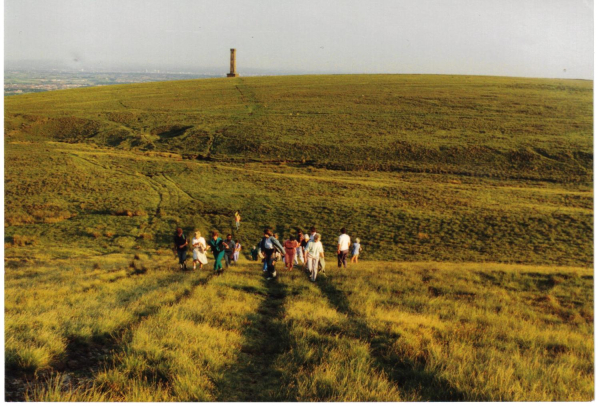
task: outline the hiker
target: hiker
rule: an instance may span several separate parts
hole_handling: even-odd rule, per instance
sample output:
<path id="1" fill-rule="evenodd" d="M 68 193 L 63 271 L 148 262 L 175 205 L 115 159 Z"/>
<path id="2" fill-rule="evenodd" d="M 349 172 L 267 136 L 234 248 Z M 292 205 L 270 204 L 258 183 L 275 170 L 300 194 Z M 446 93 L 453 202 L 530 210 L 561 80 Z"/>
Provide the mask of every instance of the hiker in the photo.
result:
<path id="1" fill-rule="evenodd" d="M 206 252 L 207 247 L 206 243 L 205 238 L 201 236 L 201 232 L 196 230 L 195 236 L 192 240 L 193 254 L 193 269 L 196 269 L 197 264 L 199 264 L 201 270 L 204 265 L 208 263 Z"/>
<path id="2" fill-rule="evenodd" d="M 236 228 L 236 230 L 238 230 L 240 225 L 241 217 L 239 211 L 240 210 L 236 211 L 234 217 Z"/>
<path id="3" fill-rule="evenodd" d="M 302 246 L 302 244 L 304 240 L 304 235 L 302 231 L 303 230 L 298 229 L 297 237 L 296 241 L 299 242 L 294 255 L 294 261 L 295 265 L 299 265 L 298 258 L 303 265 L 304 263 L 304 258 L 303 254 L 304 250 L 304 246 Z"/>
<path id="4" fill-rule="evenodd" d="M 226 267 L 230 267 L 233 260 L 233 258 L 235 250 L 235 243 L 232 239 L 232 235 L 228 234 L 224 243 L 226 244 L 225 255 L 225 259 Z"/>
<path id="5" fill-rule="evenodd" d="M 280 251 L 282 252 L 277 251 L 274 254 L 274 256 L 275 262 L 279 261 L 283 261 L 285 264 L 285 251 Z M 273 233 L 273 234 L 272 238 L 279 243 L 279 238 L 278 233 Z"/>
<path id="6" fill-rule="evenodd" d="M 317 233 L 314 237 L 314 240 L 309 242 L 307 246 L 307 257 L 306 264 L 308 265 L 308 269 L 310 273 L 310 280 L 315 283 L 319 266 L 319 261 L 322 257 L 324 260 L 324 252 L 322 244 L 320 241 L 321 235 Z"/>
<path id="7" fill-rule="evenodd" d="M 254 245 L 250 253 L 251 254 L 251 258 L 253 261 L 257 261 L 258 259 L 258 255 L 259 251 L 257 247 L 255 246 Z"/>
<path id="8" fill-rule="evenodd" d="M 288 271 L 292 271 L 293 267 L 293 262 L 295 255 L 297 251 L 296 250 L 299 246 L 298 242 L 293 234 L 291 234 L 288 240 L 286 240 L 284 244 L 285 254 L 285 264 L 288 269 Z"/>
<path id="9" fill-rule="evenodd" d="M 307 267 L 306 248 L 308 244 L 310 238 L 308 234 L 305 234 L 303 238 L 300 242 L 300 248 L 302 253 L 303 263 L 303 270 L 307 270 Z"/>
<path id="10" fill-rule="evenodd" d="M 264 237 L 258 242 L 257 247 L 260 259 L 263 265 L 263 272 L 266 273 L 268 264 L 266 259 L 265 258 L 265 254 L 263 251 L 262 246 Z"/>
<path id="11" fill-rule="evenodd" d="M 358 263 L 358 258 L 359 254 L 362 249 L 360 245 L 360 239 L 358 238 L 356 238 L 355 242 L 352 247 L 352 254 L 351 263 Z"/>
<path id="12" fill-rule="evenodd" d="M 185 262 L 187 257 L 187 250 L 188 242 L 181 228 L 177 228 L 174 237 L 174 254 L 178 257 L 179 261 L 180 269 L 185 270 L 187 269 Z"/>
<path id="13" fill-rule="evenodd" d="M 307 248 L 306 250 L 308 243 L 315 241 L 314 240 L 314 238 L 317 233 L 316 229 L 313 225 L 310 230 L 310 234 L 307 242 L 305 247 L 304 248 L 304 252 L 305 266 L 308 271 L 307 260 Z"/>
<path id="14" fill-rule="evenodd" d="M 338 259 L 338 268 L 344 267 L 345 269 L 347 266 L 347 257 L 351 242 L 350 236 L 346 232 L 346 228 L 342 228 L 340 231 L 341 234 L 338 239 L 337 255 Z"/>
<path id="15" fill-rule="evenodd" d="M 241 245 L 239 241 L 240 240 L 235 240 L 235 243 L 233 257 L 233 261 L 236 265 L 238 262 L 242 246 Z"/>
<path id="16" fill-rule="evenodd" d="M 261 241 L 260 246 L 261 252 L 264 257 L 264 267 L 266 267 L 267 277 L 267 281 L 276 278 L 275 257 L 275 253 L 283 253 L 284 249 L 279 242 L 273 235 L 273 233 L 268 229 L 264 229 L 264 236 Z"/>
<path id="17" fill-rule="evenodd" d="M 261 238 L 261 240 L 257 243 L 256 248 L 258 254 L 257 258 L 260 258 L 258 259 L 263 265 L 263 272 L 265 272 L 266 274 L 267 268 L 267 264 L 265 261 L 264 252 L 263 254 L 262 247 L 261 248 L 263 238 Z"/>
<path id="18" fill-rule="evenodd" d="M 225 254 L 225 250 L 227 246 L 223 240 L 217 235 L 219 235 L 217 231 L 213 231 L 211 234 L 212 237 L 208 244 L 212 250 L 215 261 L 214 264 L 214 271 L 219 273 L 223 273 L 223 267 L 221 262 Z"/>

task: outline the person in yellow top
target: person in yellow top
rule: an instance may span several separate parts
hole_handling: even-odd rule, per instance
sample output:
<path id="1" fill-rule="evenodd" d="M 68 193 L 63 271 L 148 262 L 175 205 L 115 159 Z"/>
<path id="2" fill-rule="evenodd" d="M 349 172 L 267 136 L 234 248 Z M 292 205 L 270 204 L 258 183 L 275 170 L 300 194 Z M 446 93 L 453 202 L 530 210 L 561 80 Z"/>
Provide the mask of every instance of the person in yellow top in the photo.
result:
<path id="1" fill-rule="evenodd" d="M 239 211 L 240 210 L 236 211 L 234 216 L 236 228 L 237 231 L 239 228 L 241 219 L 241 215 L 240 215 Z"/>

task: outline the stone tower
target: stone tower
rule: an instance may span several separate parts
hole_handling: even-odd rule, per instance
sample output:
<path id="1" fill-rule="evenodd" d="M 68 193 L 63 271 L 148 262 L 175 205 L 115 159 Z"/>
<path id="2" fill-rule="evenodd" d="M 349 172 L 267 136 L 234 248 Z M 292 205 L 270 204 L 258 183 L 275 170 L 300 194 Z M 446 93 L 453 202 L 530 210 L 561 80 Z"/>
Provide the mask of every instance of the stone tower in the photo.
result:
<path id="1" fill-rule="evenodd" d="M 236 49 L 230 49 L 230 71 L 227 75 L 227 77 L 238 77 L 239 75 L 236 71 Z"/>

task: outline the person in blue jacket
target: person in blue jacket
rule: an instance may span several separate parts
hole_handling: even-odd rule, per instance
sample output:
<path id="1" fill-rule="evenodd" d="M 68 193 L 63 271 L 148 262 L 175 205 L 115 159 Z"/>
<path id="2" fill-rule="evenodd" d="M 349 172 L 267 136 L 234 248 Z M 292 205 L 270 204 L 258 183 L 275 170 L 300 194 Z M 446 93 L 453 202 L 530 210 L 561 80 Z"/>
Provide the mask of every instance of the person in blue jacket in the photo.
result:
<path id="1" fill-rule="evenodd" d="M 267 280 L 275 279 L 276 275 L 276 271 L 275 264 L 276 260 L 274 254 L 277 252 L 284 255 L 284 249 L 280 242 L 275 238 L 273 236 L 273 232 L 269 229 L 265 229 L 263 238 L 260 243 L 260 250 L 264 257 L 264 264 L 266 267 L 267 276 Z"/>

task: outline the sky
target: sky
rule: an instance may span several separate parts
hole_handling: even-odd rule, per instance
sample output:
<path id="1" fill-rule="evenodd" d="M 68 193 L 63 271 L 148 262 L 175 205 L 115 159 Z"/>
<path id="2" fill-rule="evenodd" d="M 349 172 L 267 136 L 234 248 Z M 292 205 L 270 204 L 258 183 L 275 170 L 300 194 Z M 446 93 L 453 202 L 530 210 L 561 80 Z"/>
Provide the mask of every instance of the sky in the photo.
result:
<path id="1" fill-rule="evenodd" d="M 229 72 L 229 48 L 237 48 L 237 71 L 242 75 L 255 73 L 407 73 L 480 75 L 593 79 L 593 0 L 217 0 L 4 0 L 4 62 L 44 62 L 74 69 L 92 70 L 99 67 L 121 69 L 129 67 L 153 69 L 160 67 L 173 70 Z"/>

